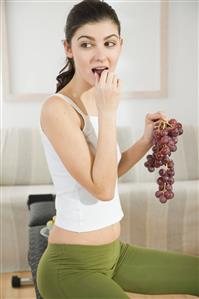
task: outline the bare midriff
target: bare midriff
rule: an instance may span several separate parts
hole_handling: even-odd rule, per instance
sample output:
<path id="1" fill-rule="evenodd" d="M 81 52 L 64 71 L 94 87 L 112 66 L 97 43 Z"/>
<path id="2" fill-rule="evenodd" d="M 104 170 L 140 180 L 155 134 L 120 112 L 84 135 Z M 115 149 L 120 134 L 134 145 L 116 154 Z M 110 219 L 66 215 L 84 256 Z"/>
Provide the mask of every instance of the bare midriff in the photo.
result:
<path id="1" fill-rule="evenodd" d="M 85 232 L 76 232 L 67 230 L 54 225 L 51 231 L 50 232 L 48 239 L 48 243 L 56 243 L 67 244 L 98 245 L 106 244 L 110 243 L 119 238 L 120 234 L 120 222 L 116 223 L 101 229 Z"/>

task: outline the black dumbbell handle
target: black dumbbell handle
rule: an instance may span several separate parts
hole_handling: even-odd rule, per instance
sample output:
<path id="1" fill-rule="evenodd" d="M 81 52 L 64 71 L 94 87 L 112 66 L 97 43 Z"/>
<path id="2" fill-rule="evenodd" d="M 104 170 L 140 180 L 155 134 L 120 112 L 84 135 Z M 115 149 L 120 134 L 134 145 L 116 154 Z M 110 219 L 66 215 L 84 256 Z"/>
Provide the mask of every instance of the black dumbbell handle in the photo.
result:
<path id="1" fill-rule="evenodd" d="M 28 285 L 33 285 L 33 279 L 31 278 L 21 278 L 17 276 L 12 276 L 12 280 L 11 283 L 13 288 L 17 288 L 21 286 Z"/>

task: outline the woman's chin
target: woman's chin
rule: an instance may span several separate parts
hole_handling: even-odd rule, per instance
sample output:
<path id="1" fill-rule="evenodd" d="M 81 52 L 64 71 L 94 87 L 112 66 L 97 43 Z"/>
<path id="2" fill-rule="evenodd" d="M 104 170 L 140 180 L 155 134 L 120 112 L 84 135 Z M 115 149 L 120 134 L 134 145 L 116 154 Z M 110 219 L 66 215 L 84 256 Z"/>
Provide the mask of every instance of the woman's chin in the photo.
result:
<path id="1" fill-rule="evenodd" d="M 90 77 L 86 79 L 85 77 L 85 81 L 92 87 L 95 86 L 96 77 L 95 76 L 93 72 L 92 73 L 92 74 L 88 76 Z M 98 79 L 99 81 L 99 78 Z"/>
<path id="2" fill-rule="evenodd" d="M 93 82 L 89 80 L 90 81 L 86 80 L 87 85 L 88 89 L 93 87 L 94 85 L 95 87 L 95 82 Z"/>
<path id="3" fill-rule="evenodd" d="M 95 85 L 95 78 L 94 77 L 91 79 L 87 80 L 87 82 L 91 87 Z"/>

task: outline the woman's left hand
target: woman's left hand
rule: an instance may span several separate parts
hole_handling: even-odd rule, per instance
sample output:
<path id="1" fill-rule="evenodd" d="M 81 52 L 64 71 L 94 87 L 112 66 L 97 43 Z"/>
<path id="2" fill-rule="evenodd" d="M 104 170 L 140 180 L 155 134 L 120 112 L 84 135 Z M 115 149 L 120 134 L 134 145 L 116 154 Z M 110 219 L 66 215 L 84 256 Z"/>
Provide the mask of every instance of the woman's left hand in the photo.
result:
<path id="1" fill-rule="evenodd" d="M 145 125 L 143 137 L 142 137 L 144 141 L 152 146 L 152 136 L 154 125 L 161 120 L 164 120 L 168 122 L 168 119 L 164 112 L 160 111 L 157 112 L 152 114 L 148 112 L 145 118 Z"/>

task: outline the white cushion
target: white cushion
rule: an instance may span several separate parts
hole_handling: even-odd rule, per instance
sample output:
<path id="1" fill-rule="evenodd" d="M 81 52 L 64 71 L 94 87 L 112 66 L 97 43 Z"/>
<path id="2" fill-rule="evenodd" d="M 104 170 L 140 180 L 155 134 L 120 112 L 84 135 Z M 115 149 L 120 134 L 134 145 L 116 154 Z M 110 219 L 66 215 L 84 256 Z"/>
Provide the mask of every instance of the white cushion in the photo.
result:
<path id="1" fill-rule="evenodd" d="M 2 146 L 2 154 L 3 158 L 0 176 L 1 185 L 5 185 L 9 186 L 16 185 L 25 185 L 52 184 L 52 180 L 49 172 L 39 132 L 38 128 L 3 128 L 1 136 L 2 138 L 1 142 Z"/>
<path id="2" fill-rule="evenodd" d="M 29 184 L 33 185 L 44 184 L 52 184 L 52 180 L 48 168 L 38 128 L 3 128 L 1 136 L 2 151 L 3 161 L 0 176 L 1 185 L 24 185 Z M 198 127 L 188 125 L 184 127 L 184 134 L 180 136 L 177 144 L 178 150 L 171 155 L 175 163 L 175 180 L 188 180 L 199 179 L 198 154 Z M 122 182 L 154 182 L 157 177 L 158 168 L 154 173 L 149 173 L 146 167 L 144 167 L 144 163 L 146 160 L 146 155 L 153 151 L 151 149 L 138 163 L 119 179 Z M 122 153 L 140 138 L 142 134 L 142 130 L 129 127 L 117 127 L 118 137 L 118 142 Z"/>
<path id="3" fill-rule="evenodd" d="M 125 217 L 121 220 L 122 228 L 121 235 L 123 240 L 133 244 L 143 245 L 142 246 L 155 248 L 163 250 L 172 250 L 191 254 L 198 255 L 199 251 L 199 232 L 198 234 L 199 220 L 198 216 L 199 214 L 199 184 L 198 180 L 194 180 L 190 181 L 176 181 L 174 188 L 175 197 L 164 204 L 161 204 L 154 194 L 157 189 L 157 184 L 148 182 L 149 183 L 119 183 L 119 192 L 121 195 L 121 202 Z"/>

